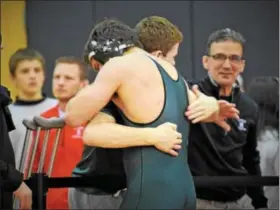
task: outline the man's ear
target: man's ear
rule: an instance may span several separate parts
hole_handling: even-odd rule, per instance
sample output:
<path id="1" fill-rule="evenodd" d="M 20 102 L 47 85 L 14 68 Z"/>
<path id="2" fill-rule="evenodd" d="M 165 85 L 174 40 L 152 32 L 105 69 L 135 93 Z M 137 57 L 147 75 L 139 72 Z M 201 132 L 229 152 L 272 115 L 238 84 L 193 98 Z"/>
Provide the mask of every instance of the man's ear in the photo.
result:
<path id="1" fill-rule="evenodd" d="M 88 79 L 84 79 L 80 84 L 80 86 L 79 90 L 80 90 L 84 88 L 89 85 L 89 80 Z"/>
<path id="2" fill-rule="evenodd" d="M 89 81 L 90 80 L 86 79 L 83 81 L 83 85 L 84 87 L 89 85 Z"/>
<path id="3" fill-rule="evenodd" d="M 156 51 L 152 51 L 154 52 L 150 53 L 156 57 L 162 57 L 163 55 L 162 51 L 158 50 Z"/>
<path id="4" fill-rule="evenodd" d="M 246 61 L 244 60 L 243 60 L 240 67 L 240 73 L 243 73 L 245 68 Z"/>
<path id="5" fill-rule="evenodd" d="M 93 69 L 97 71 L 101 69 L 100 68 L 102 67 L 102 64 L 96 60 L 92 58 L 90 61 L 90 63 Z"/>
<path id="6" fill-rule="evenodd" d="M 16 76 L 15 75 L 9 74 L 9 78 L 10 80 L 13 84 L 14 86 L 16 82 L 15 79 L 16 81 Z"/>
<path id="7" fill-rule="evenodd" d="M 204 69 L 208 70 L 208 58 L 209 60 L 208 56 L 203 56 L 202 58 L 202 62 Z"/>

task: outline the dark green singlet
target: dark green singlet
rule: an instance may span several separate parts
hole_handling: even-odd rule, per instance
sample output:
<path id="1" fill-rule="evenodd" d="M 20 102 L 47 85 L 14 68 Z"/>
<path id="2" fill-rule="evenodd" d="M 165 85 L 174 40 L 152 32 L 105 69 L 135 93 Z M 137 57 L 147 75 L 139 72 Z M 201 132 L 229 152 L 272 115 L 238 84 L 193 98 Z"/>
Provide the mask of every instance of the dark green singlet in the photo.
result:
<path id="1" fill-rule="evenodd" d="M 196 197 L 194 185 L 187 161 L 187 150 L 189 130 L 189 124 L 187 119 L 185 118 L 184 113 L 188 105 L 187 92 L 183 77 L 179 74 L 177 81 L 173 80 L 157 62 L 153 61 L 156 65 L 160 73 L 163 80 L 165 95 L 165 100 L 163 109 L 157 119 L 150 123 L 146 124 L 141 124 L 132 122 L 121 113 L 124 121 L 124 125 L 135 127 L 155 127 L 163 123 L 168 122 L 175 123 L 179 132 L 182 133 L 183 139 L 182 148 L 179 152 L 179 156 L 175 157 L 169 155 L 158 150 L 154 147 L 137 147 L 124 149 L 124 163 L 127 179 L 127 191 L 120 209 L 173 209 L 196 210 Z"/>

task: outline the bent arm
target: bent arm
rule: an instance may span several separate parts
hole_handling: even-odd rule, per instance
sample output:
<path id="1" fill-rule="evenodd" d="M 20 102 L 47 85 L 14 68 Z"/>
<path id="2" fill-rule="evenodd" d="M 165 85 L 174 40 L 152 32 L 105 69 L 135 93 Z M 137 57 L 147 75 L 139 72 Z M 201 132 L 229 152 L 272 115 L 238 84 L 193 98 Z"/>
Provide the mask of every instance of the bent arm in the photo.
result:
<path id="1" fill-rule="evenodd" d="M 135 128 L 121 125 L 117 124 L 114 117 L 106 113 L 100 112 L 94 117 L 86 127 L 83 134 L 83 140 L 86 145 L 99 147 L 106 148 L 122 148 L 138 146 L 153 146 L 153 139 L 155 139 L 154 134 L 154 128 Z"/>
<path id="2" fill-rule="evenodd" d="M 70 100 L 66 107 L 65 120 L 66 123 L 71 126 L 74 127 L 87 123 L 90 120 L 108 103 L 112 96 L 117 91 L 120 86 L 125 75 L 123 71 L 118 63 L 117 64 L 114 58 L 105 64 L 102 68 L 98 74 L 94 83 L 88 86 L 83 89 L 74 97 Z"/>

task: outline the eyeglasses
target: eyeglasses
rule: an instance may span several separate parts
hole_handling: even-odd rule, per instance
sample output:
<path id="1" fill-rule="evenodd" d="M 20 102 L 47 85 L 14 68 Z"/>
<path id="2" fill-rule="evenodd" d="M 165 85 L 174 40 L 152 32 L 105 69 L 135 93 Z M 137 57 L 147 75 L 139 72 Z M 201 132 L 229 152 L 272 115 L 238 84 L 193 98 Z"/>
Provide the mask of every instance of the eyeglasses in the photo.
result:
<path id="1" fill-rule="evenodd" d="M 224 62 L 225 62 L 228 58 L 230 62 L 235 64 L 239 64 L 244 60 L 241 56 L 235 55 L 230 55 L 228 56 L 224 54 L 220 53 L 213 55 L 207 55 L 210 57 L 214 59 L 215 61 Z"/>

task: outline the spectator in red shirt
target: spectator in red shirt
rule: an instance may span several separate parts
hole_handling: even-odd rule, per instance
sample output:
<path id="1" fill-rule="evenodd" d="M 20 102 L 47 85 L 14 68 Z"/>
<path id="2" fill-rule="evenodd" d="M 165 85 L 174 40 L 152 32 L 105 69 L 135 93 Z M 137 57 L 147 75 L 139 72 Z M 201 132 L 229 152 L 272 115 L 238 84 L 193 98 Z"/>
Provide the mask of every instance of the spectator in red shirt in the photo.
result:
<path id="1" fill-rule="evenodd" d="M 44 118 L 59 117 L 63 117 L 66 105 L 71 98 L 76 95 L 79 90 L 88 84 L 87 75 L 86 76 L 87 66 L 81 61 L 74 57 L 61 57 L 56 60 L 53 76 L 53 93 L 59 104 L 53 107 L 41 114 Z M 62 129 L 52 172 L 50 176 L 53 177 L 69 177 L 71 174 L 77 163 L 81 158 L 83 147 L 82 134 L 84 127 L 80 126 L 74 128 L 67 125 Z M 47 199 L 47 209 L 69 209 L 68 202 L 68 188 L 61 188 L 59 189 L 49 189 Z M 47 174 L 50 162 L 56 134 L 56 131 L 51 131 L 49 137 L 43 171 Z M 39 146 L 36 151 L 36 155 L 33 167 L 33 172 L 37 172 L 43 144 L 44 136 L 43 130 L 40 134 Z"/>

